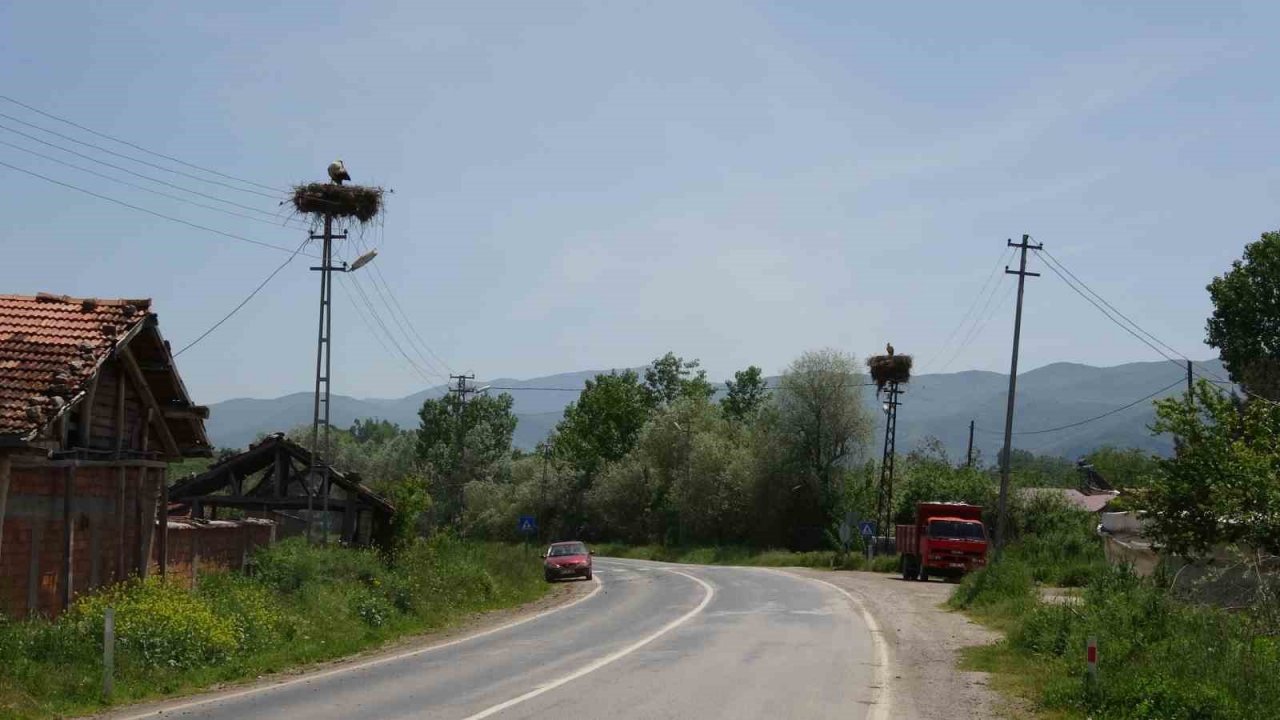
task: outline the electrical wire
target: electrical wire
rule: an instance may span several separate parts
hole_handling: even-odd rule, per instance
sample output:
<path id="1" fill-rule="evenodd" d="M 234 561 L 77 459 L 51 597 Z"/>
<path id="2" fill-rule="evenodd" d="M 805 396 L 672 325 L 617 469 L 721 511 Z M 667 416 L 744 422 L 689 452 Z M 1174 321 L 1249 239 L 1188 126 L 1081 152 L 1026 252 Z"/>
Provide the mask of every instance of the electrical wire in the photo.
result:
<path id="1" fill-rule="evenodd" d="M 1056 432 L 1081 426 L 1107 417 L 1131 408 L 1143 402 L 1150 400 L 1167 391 L 1185 382 L 1185 378 L 1181 377 L 1177 380 L 1143 397 L 1124 405 L 1095 416 L 1079 421 L 1055 427 L 1028 431 L 1015 431 L 1011 435 L 1019 436 L 1038 435 Z M 990 430 L 974 426 L 980 431 L 989 434 L 1003 434 L 1003 431 Z"/>
<path id="2" fill-rule="evenodd" d="M 154 156 L 214 175 L 264 189 L 280 192 L 285 190 L 235 176 L 216 170 L 204 167 L 161 153 L 149 149 L 120 138 L 103 133 L 70 120 L 37 108 L 5 95 L 0 95 L 0 99 L 9 102 L 46 117 L 66 124 L 93 135 L 107 139 Z"/>
<path id="3" fill-rule="evenodd" d="M 967 322 L 970 316 L 980 303 L 1001 265 L 1009 262 L 1006 258 L 1010 257 L 1014 250 L 1006 247 L 997 258 L 997 262 L 987 276 L 980 289 L 971 302 L 959 321 L 943 342 L 920 366 L 921 372 L 940 356 L 944 354 L 946 349 L 959 331 Z"/>
<path id="4" fill-rule="evenodd" d="M 1000 302 L 993 307 L 992 303 L 998 294 L 999 283 L 995 283 L 985 305 L 978 315 L 974 316 L 973 322 L 963 339 L 943 365 L 933 372 L 941 373 L 948 369 L 972 343 L 981 335 L 995 315 L 1005 306 L 1016 290 L 1016 285 L 1010 285 Z"/>
<path id="5" fill-rule="evenodd" d="M 421 346 L 448 374 L 452 374 L 452 369 L 425 341 L 404 310 L 398 298 L 394 293 L 378 267 L 374 263 L 373 267 L 375 280 L 375 285 L 380 281 L 390 297 L 395 307 L 393 311 L 398 310 L 412 334 L 411 343 L 415 338 Z"/>
<path id="6" fill-rule="evenodd" d="M 274 212 L 249 205 L 239 203 L 163 180 L 99 159 L 87 154 L 50 142 L 0 123 L 0 129 L 10 132 L 38 143 L 145 180 L 228 205 L 260 213 L 275 218 L 279 218 Z M 6 143 L 12 147 L 88 172 L 92 172 L 46 155 L 42 155 L 18 145 Z"/>
<path id="7" fill-rule="evenodd" d="M 343 277 L 347 278 L 361 298 L 373 319 L 382 330 L 400 355 L 415 369 L 422 378 L 428 382 L 433 382 L 428 375 L 433 374 L 440 380 L 439 372 L 428 373 L 406 352 L 387 327 L 377 312 L 367 294 L 357 278 L 353 274 L 343 273 Z"/>
<path id="8" fill-rule="evenodd" d="M 278 275 L 281 271 L 293 261 L 310 240 L 303 241 L 287 259 L 277 267 L 237 305 L 229 312 L 195 339 L 173 354 L 174 358 L 178 357 L 210 335 L 223 324 L 237 313 Z"/>
<path id="9" fill-rule="evenodd" d="M 58 158 L 5 141 L 0 139 L 0 144 L 67 167 L 138 190 L 197 207 L 273 226 L 279 228 L 287 226 L 292 221 L 286 218 L 280 223 L 239 212 L 202 203 L 115 177 L 62 160 Z M 305 229 L 297 224 L 290 227 Z"/>
<path id="10" fill-rule="evenodd" d="M 239 192 L 261 196 L 279 200 L 283 192 L 270 193 L 238 187 L 227 183 L 172 169 L 159 164 L 143 160 L 77 139 L 71 136 L 51 130 L 4 113 L 0 113 L 0 118 L 4 118 L 80 145 L 92 148 L 104 153 L 173 174 L 202 182 L 221 186 Z"/>
<path id="11" fill-rule="evenodd" d="M 200 230 L 248 243 L 288 253 L 294 253 L 292 249 L 282 246 L 250 238 L 240 235 L 212 228 L 158 212 L 104 195 L 16 166 L 0 159 L 0 166 L 8 168 L 84 194 L 88 195 L 134 210 Z M 317 256 L 302 253 L 310 258 Z"/>

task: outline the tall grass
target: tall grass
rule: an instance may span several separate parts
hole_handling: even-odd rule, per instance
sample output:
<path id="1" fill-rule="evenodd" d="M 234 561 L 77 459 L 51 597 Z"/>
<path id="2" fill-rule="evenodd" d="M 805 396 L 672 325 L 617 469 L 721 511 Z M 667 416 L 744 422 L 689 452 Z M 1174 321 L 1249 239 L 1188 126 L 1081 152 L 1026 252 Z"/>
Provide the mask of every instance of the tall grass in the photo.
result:
<path id="1" fill-rule="evenodd" d="M 105 608 L 115 608 L 117 639 L 116 702 L 129 701 L 243 679 L 307 663 L 344 656 L 405 635 L 443 627 L 475 612 L 509 606 L 536 599 L 546 590 L 536 552 L 515 546 L 469 542 L 443 536 L 409 546 L 391 567 L 371 551 L 310 547 L 299 541 L 285 541 L 257 553 L 254 577 L 226 574 L 204 576 L 194 592 L 156 578 L 119 585 L 81 598 L 57 621 L 0 621 L 0 717 L 37 718 L 92 712 L 101 708 L 101 639 Z"/>

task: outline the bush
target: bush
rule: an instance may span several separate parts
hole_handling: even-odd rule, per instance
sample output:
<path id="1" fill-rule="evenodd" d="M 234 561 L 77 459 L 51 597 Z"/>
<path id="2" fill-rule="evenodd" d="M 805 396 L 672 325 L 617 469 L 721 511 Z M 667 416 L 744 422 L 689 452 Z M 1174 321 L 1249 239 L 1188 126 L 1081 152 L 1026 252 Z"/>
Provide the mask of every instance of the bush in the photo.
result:
<path id="1" fill-rule="evenodd" d="M 72 605 L 63 624 L 74 628 L 79 635 L 78 641 L 96 644 L 100 649 L 106 607 L 114 608 L 116 639 L 122 662 L 131 662 L 147 668 L 189 668 L 223 661 L 240 649 L 243 638 L 231 617 L 217 613 L 199 597 L 176 584 L 154 577 L 124 583 L 79 599 Z"/>
<path id="2" fill-rule="evenodd" d="M 966 575 L 948 602 L 951 607 L 959 609 L 991 610 L 1027 607 L 1036 601 L 1032 569 L 1019 560 L 1007 556 L 998 562 Z"/>

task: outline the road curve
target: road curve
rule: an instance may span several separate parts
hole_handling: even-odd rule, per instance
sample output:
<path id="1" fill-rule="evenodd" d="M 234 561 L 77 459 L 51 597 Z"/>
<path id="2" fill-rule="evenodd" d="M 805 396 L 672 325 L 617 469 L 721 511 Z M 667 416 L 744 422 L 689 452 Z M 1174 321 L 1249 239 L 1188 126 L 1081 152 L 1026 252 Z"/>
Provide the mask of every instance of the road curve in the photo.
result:
<path id="1" fill-rule="evenodd" d="M 822 582 L 764 569 L 672 565 L 600 558 L 595 564 L 600 589 L 571 607 L 405 656 L 328 671 L 291 682 L 165 705 L 162 716 L 222 720 L 265 717 L 293 720 L 430 718 L 434 720 L 465 720 L 568 717 L 624 720 L 662 718 L 830 718 L 879 720 L 891 716 L 882 684 L 884 656 L 877 639 L 849 597 Z M 137 712 L 119 717 L 162 717 Z"/>

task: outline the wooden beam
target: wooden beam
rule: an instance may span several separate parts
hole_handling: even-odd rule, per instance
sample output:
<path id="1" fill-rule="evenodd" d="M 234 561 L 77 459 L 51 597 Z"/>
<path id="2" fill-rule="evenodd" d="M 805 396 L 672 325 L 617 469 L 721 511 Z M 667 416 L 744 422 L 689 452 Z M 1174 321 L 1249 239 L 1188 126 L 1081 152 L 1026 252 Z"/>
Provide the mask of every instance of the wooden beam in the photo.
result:
<path id="1" fill-rule="evenodd" d="M 142 372 L 129 348 L 125 346 L 119 350 L 118 355 L 135 386 L 137 393 L 149 410 L 148 427 L 157 418 L 160 437 L 167 453 L 174 457 L 181 457 L 181 452 L 164 418 L 162 410 L 151 391 Z"/>
<path id="2" fill-rule="evenodd" d="M 83 448 L 90 447 L 92 419 L 98 383 L 99 375 L 95 374 L 92 378 L 84 396 L 79 403 L 80 407 L 77 446 Z"/>
<path id="3" fill-rule="evenodd" d="M 75 467 L 67 467 L 64 474 L 63 507 L 63 535 L 61 605 L 60 609 L 65 611 L 70 605 L 73 594 L 73 582 L 74 578 L 72 562 L 73 556 L 73 539 L 74 523 L 72 511 L 75 473 Z"/>
<path id="4" fill-rule="evenodd" d="M 3 559 L 3 533 L 11 471 L 11 461 L 9 453 L 0 451 L 0 559 Z"/>
<path id="5" fill-rule="evenodd" d="M 187 407 L 167 407 L 163 408 L 163 415 L 165 419 L 200 420 L 206 420 L 209 416 L 209 408 L 202 406 L 191 406 Z"/>
<path id="6" fill-rule="evenodd" d="M 197 497 L 177 498 L 177 502 L 188 503 L 193 507 L 193 516 L 198 508 L 222 506 L 261 510 L 286 509 L 300 510 L 307 508 L 307 498 L 299 496 L 282 498 L 258 497 L 239 497 L 220 495 L 206 495 Z M 345 511 L 347 500 L 330 500 L 330 510 L 334 512 Z M 358 509 L 363 509 L 367 507 L 356 500 L 355 504 Z"/>
<path id="7" fill-rule="evenodd" d="M 118 454 L 124 449 L 125 437 L 125 413 L 127 389 L 128 385 L 124 373 L 117 360 L 116 365 L 117 385 L 116 406 L 115 449 Z"/>
<path id="8" fill-rule="evenodd" d="M 161 506 L 159 522 L 160 541 L 159 548 L 159 571 L 162 578 L 167 575 L 169 552 L 168 515 L 169 497 L 168 481 L 161 470 Z"/>
<path id="9" fill-rule="evenodd" d="M 126 487 L 126 468 L 120 466 L 118 473 L 117 503 L 113 514 L 117 533 L 117 551 L 116 578 L 117 582 L 124 580 L 127 575 L 126 560 L 126 514 L 125 509 Z"/>

